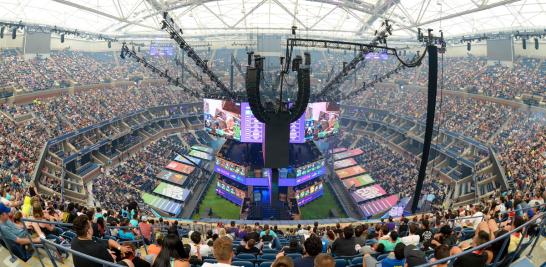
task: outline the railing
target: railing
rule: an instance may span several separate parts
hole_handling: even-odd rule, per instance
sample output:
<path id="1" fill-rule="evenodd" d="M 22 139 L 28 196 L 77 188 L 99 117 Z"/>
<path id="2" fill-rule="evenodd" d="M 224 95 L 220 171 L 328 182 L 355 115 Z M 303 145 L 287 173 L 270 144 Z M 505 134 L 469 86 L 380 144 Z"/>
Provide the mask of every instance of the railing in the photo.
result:
<path id="1" fill-rule="evenodd" d="M 106 261 L 71 249 L 72 248 L 65 247 L 48 240 L 41 238 L 41 243 L 44 247 L 52 264 L 53 267 L 58 267 L 57 263 L 51 252 L 48 248 L 48 246 L 73 255 L 73 256 L 77 256 L 93 262 L 98 264 L 102 264 L 103 267 L 105 266 L 112 267 L 122 267 L 126 265 L 122 265 L 111 262 Z"/>

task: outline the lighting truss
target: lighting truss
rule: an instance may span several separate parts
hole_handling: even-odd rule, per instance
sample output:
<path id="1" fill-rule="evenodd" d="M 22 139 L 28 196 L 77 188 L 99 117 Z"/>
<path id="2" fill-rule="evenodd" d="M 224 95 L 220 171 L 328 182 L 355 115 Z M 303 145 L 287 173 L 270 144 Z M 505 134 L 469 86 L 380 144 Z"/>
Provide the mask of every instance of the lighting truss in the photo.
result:
<path id="1" fill-rule="evenodd" d="M 205 61 L 201 59 L 194 49 L 182 38 L 183 31 L 174 21 L 174 20 L 167 12 L 163 12 L 163 18 L 162 25 L 161 29 L 166 31 L 170 34 L 170 38 L 174 40 L 179 46 L 183 50 L 187 53 L 188 57 L 190 57 L 195 63 L 210 79 L 225 95 L 232 99 L 235 99 L 235 94 L 229 90 L 225 84 L 212 72 Z"/>
<path id="2" fill-rule="evenodd" d="M 200 93 L 190 89 L 185 86 L 180 82 L 178 77 L 174 78 L 169 75 L 167 70 L 162 70 L 149 63 L 145 58 L 138 56 L 134 50 L 130 50 L 127 45 L 123 42 L 120 56 L 123 60 L 127 57 L 134 58 L 137 62 L 141 64 L 146 68 L 150 69 L 154 73 L 158 74 L 160 77 L 164 78 L 171 84 L 178 87 L 182 88 L 186 92 L 195 97 L 200 98 L 203 96 Z M 206 95 L 206 88 L 204 92 Z"/>

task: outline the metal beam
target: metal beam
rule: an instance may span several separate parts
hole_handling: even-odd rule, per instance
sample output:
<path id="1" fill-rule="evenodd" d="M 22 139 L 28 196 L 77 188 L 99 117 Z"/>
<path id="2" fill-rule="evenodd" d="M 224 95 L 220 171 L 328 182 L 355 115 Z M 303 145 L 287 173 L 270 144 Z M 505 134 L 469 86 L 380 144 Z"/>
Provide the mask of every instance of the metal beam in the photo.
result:
<path id="1" fill-rule="evenodd" d="M 444 20 L 466 15 L 482 11 L 501 6 L 510 4 L 521 1 L 522 0 L 505 0 L 500 2 L 499 2 L 488 5 L 486 5 L 476 8 L 451 14 L 427 21 L 414 24 L 415 25 L 409 25 L 399 28 L 393 30 L 401 30 L 414 28 Z"/>
<path id="2" fill-rule="evenodd" d="M 53 0 L 53 1 L 69 6 L 73 7 L 90 12 L 96 14 L 112 19 L 130 24 L 136 25 L 147 28 L 155 30 L 157 30 L 157 28 L 142 24 L 136 22 L 130 21 L 124 18 L 118 17 L 104 12 L 84 6 L 79 4 L 64 0 Z"/>
<path id="3" fill-rule="evenodd" d="M 229 25 L 218 15 L 206 5 L 203 4 L 202 6 L 206 9 L 212 14 L 219 20 L 227 27 L 229 28 L 231 26 Z"/>
<path id="4" fill-rule="evenodd" d="M 260 2 L 255 6 L 240 19 L 233 25 L 229 28 L 234 28 L 243 21 L 251 14 L 268 0 L 263 0 Z"/>
<path id="5" fill-rule="evenodd" d="M 335 6 L 333 8 L 326 13 L 318 20 L 311 26 L 310 25 L 309 29 L 312 29 L 319 23 L 328 16 L 339 7 Z"/>
<path id="6" fill-rule="evenodd" d="M 273 0 L 277 5 L 287 13 L 293 17 L 296 21 L 306 29 L 308 28 L 302 21 L 298 19 L 296 15 L 293 13 L 281 3 L 277 0 Z"/>
<path id="7" fill-rule="evenodd" d="M 400 3 L 400 0 L 381 0 L 375 5 L 374 10 L 372 15 L 358 31 L 358 34 L 361 34 L 366 30 L 379 18 L 384 16 L 385 12 L 395 5 Z"/>
<path id="8" fill-rule="evenodd" d="M 343 1 L 341 4 L 340 1 L 324 0 L 308 0 L 306 1 L 313 2 L 317 2 L 321 3 L 328 4 L 340 7 L 345 7 L 351 9 L 352 9 L 365 13 L 369 14 L 373 14 L 373 12 L 374 6 L 368 3 L 362 2 L 359 1 L 358 3 L 347 1 Z"/>

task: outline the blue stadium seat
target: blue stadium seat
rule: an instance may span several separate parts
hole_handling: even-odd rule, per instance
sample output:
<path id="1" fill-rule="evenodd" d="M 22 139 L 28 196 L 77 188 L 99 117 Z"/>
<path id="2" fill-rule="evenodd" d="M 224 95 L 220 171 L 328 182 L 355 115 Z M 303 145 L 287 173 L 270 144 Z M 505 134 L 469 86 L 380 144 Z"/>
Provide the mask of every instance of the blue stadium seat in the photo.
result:
<path id="1" fill-rule="evenodd" d="M 252 261 L 256 260 L 256 255 L 252 254 L 245 253 L 241 253 L 236 256 L 234 260 L 237 261 Z"/>
<path id="2" fill-rule="evenodd" d="M 261 251 L 265 254 L 277 254 L 278 252 L 278 250 L 272 249 L 264 249 Z"/>
<path id="3" fill-rule="evenodd" d="M 267 253 L 269 254 L 264 254 L 259 257 L 260 260 L 269 261 L 269 260 L 274 261 L 276 258 L 276 254 L 271 254 Z"/>
<path id="4" fill-rule="evenodd" d="M 273 262 L 269 261 L 265 262 L 263 262 L 258 266 L 261 267 L 269 267 L 271 266 Z"/>
<path id="5" fill-rule="evenodd" d="M 387 253 L 383 254 L 382 254 L 377 257 L 377 260 L 380 261 L 381 261 L 386 258 L 389 254 Z"/>
<path id="6" fill-rule="evenodd" d="M 358 257 L 353 258 L 351 262 L 352 266 L 353 265 L 357 264 L 362 265 L 363 261 L 363 257 L 362 256 L 358 256 Z"/>
<path id="7" fill-rule="evenodd" d="M 347 263 L 345 259 L 335 259 L 335 267 L 344 267 L 348 264 Z"/>
<path id="8" fill-rule="evenodd" d="M 302 257 L 302 255 L 301 254 L 291 253 L 293 254 L 289 254 L 285 255 L 293 259 L 294 260 L 301 259 Z"/>
<path id="9" fill-rule="evenodd" d="M 254 263 L 249 261 L 234 261 L 230 264 L 233 266 L 250 267 L 254 267 Z"/>

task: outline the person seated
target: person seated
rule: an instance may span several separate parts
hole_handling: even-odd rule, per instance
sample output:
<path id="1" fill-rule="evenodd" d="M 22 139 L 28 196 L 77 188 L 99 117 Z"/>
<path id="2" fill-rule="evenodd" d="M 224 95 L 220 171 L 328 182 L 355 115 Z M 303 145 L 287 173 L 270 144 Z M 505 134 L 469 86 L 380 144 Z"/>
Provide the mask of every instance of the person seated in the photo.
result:
<path id="1" fill-rule="evenodd" d="M 90 221 L 87 215 L 80 215 L 73 220 L 73 229 L 78 236 L 72 240 L 71 249 L 102 260 L 110 262 L 115 262 L 115 258 L 113 251 L 117 251 L 123 254 L 131 249 L 127 246 L 122 246 L 114 240 L 93 240 L 93 229 Z M 73 254 L 73 260 L 74 266 L 99 267 L 104 266 Z"/>
<path id="2" fill-rule="evenodd" d="M 26 246 L 32 243 L 41 243 L 41 238 L 45 238 L 45 235 L 40 231 L 39 227 L 34 229 L 38 235 L 38 237 L 30 238 L 27 235 L 26 229 L 17 225 L 9 219 L 9 214 L 11 213 L 11 209 L 0 202 L 0 230 L 5 240 L 9 244 L 2 244 L 8 248 L 11 248 L 12 252 L 19 258 L 24 261 L 26 261 L 33 255 L 28 251 Z"/>
<path id="3" fill-rule="evenodd" d="M 228 237 L 224 236 L 218 238 L 214 241 L 213 248 L 213 254 L 218 263 L 213 263 L 205 262 L 201 267 L 230 267 L 234 265 L 231 265 L 234 256 L 232 244 L 232 240 Z M 163 267 L 161 266 L 154 266 L 152 267 Z"/>
<path id="4" fill-rule="evenodd" d="M 400 243 L 400 239 L 398 237 L 398 233 L 395 231 L 391 231 L 389 235 L 388 234 L 389 239 L 382 239 L 378 242 L 384 245 L 385 249 L 385 251 L 390 252 L 394 250 L 395 246 L 399 243 Z"/>
<path id="5" fill-rule="evenodd" d="M 420 236 L 417 233 L 418 228 L 416 224 L 412 224 L 410 225 L 409 226 L 409 235 L 404 237 L 400 238 L 401 242 L 405 244 L 406 246 L 413 245 L 418 246 L 420 240 Z"/>
<path id="6" fill-rule="evenodd" d="M 300 266 L 305 267 L 313 267 L 314 265 L 315 258 L 322 250 L 322 241 L 317 235 L 313 234 L 311 236 L 304 241 L 305 255 L 301 258 L 297 259 L 294 261 L 294 265 L 300 267 Z"/>
<path id="7" fill-rule="evenodd" d="M 190 235 L 190 239 L 191 241 L 190 245 L 191 247 L 190 252 L 190 256 L 195 256 L 199 259 L 202 259 L 202 257 L 208 257 L 211 253 L 211 248 L 206 244 L 202 244 L 202 238 L 201 233 L 197 231 L 193 231 Z"/>
<path id="8" fill-rule="evenodd" d="M 405 245 L 402 243 L 397 243 L 394 249 L 394 253 L 393 253 L 387 257 L 381 262 L 382 267 L 390 267 L 401 266 L 405 266 L 405 257 L 404 253 Z M 394 258 L 393 256 L 392 254 L 394 254 Z"/>
<path id="9" fill-rule="evenodd" d="M 280 250 L 286 254 L 303 254 L 303 250 L 300 245 L 297 239 L 293 238 L 294 239 L 290 239 L 289 246 L 285 246 Z"/>
<path id="10" fill-rule="evenodd" d="M 480 249 L 461 256 L 456 259 L 453 265 L 455 267 L 480 266 L 484 266 L 488 263 L 490 263 L 493 257 L 493 253 L 491 251 L 484 249 Z M 473 238 L 472 247 L 476 247 L 490 241 L 490 235 L 485 231 L 480 230 Z M 451 255 L 455 255 L 461 253 L 465 250 L 472 249 L 470 246 L 465 249 L 458 247 L 453 247 L 451 250 Z"/>
<path id="11" fill-rule="evenodd" d="M 354 232 L 353 227 L 351 226 L 346 226 L 343 230 L 343 238 L 340 238 L 336 239 L 332 245 L 332 253 L 336 256 L 352 256 L 357 254 L 356 246 L 356 242 L 353 236 Z"/>
<path id="12" fill-rule="evenodd" d="M 262 252 L 256 246 L 255 248 L 256 242 L 254 239 L 246 240 L 245 238 L 245 243 L 244 245 L 242 244 L 237 247 L 235 254 L 237 255 L 241 253 L 248 253 L 256 255 L 260 254 Z"/>
<path id="13" fill-rule="evenodd" d="M 335 267 L 335 261 L 333 257 L 327 254 L 323 253 L 322 253 L 318 255 L 317 255 L 314 260 L 314 267 Z"/>
<path id="14" fill-rule="evenodd" d="M 160 252 L 162 247 L 163 240 L 164 238 L 163 233 L 159 232 L 156 232 L 155 235 L 155 243 L 154 243 L 149 246 L 148 247 L 148 254 L 150 255 L 154 255 L 154 257 L 158 255 L 159 255 Z"/>
<path id="15" fill-rule="evenodd" d="M 189 259 L 189 255 L 185 249 L 183 244 L 181 240 L 177 235 L 173 234 L 168 234 L 164 239 L 162 248 L 160 253 L 155 258 L 153 262 L 153 267 L 190 267 Z"/>

